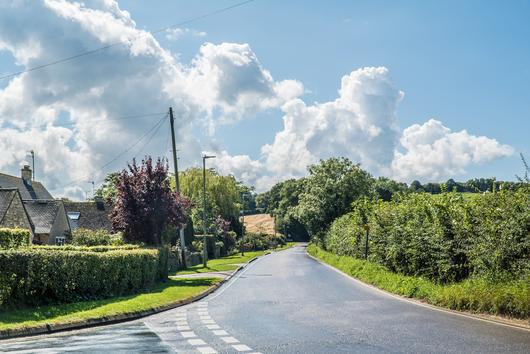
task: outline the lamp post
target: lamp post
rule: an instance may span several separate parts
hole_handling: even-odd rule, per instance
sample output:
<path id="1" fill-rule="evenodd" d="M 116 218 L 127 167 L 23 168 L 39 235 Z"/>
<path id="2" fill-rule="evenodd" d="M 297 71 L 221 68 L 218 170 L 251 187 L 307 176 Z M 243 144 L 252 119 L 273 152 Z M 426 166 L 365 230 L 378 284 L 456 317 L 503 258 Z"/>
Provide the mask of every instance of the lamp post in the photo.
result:
<path id="1" fill-rule="evenodd" d="M 241 229 L 241 241 L 240 245 L 241 255 L 244 256 L 244 234 L 245 230 L 244 219 L 244 207 L 243 210 L 239 213 L 241 213 L 242 220 Z"/>
<path id="2" fill-rule="evenodd" d="M 207 232 L 206 209 L 206 168 L 205 164 L 207 159 L 211 158 L 215 158 L 215 156 L 211 155 L 210 156 L 206 155 L 203 155 L 202 159 L 203 163 L 203 267 L 207 267 L 207 260 L 208 256 L 207 249 L 207 235 L 206 237 Z"/>

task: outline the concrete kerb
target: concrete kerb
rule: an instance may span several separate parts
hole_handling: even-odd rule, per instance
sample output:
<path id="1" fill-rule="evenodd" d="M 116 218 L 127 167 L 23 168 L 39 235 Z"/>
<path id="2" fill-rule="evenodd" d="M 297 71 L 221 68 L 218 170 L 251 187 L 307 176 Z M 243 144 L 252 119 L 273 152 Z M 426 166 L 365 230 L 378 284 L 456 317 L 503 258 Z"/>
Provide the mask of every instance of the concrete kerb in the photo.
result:
<path id="1" fill-rule="evenodd" d="M 104 317 L 67 323 L 49 324 L 38 325 L 33 327 L 16 329 L 0 330 L 0 340 L 10 339 L 12 338 L 33 336 L 45 334 L 49 334 L 63 331 L 83 329 L 100 326 L 107 325 L 136 320 L 148 316 L 179 307 L 187 305 L 200 300 L 211 294 L 221 287 L 225 283 L 231 279 L 234 275 L 259 258 L 268 255 L 267 254 L 255 257 L 251 259 L 245 264 L 240 266 L 233 272 L 230 275 L 208 289 L 195 296 L 169 304 L 152 308 L 147 310 Z"/>
<path id="2" fill-rule="evenodd" d="M 465 317 L 498 325 L 530 331 L 530 325 L 519 323 L 509 319 L 502 319 L 492 318 L 487 315 L 482 315 L 459 311 L 433 305 L 422 301 L 418 299 L 404 297 L 387 291 L 370 284 L 366 283 L 319 259 L 310 254 L 306 251 L 307 256 L 308 256 L 319 263 L 337 272 L 355 282 L 361 285 L 384 294 L 393 298 L 423 307 L 453 315 Z"/>

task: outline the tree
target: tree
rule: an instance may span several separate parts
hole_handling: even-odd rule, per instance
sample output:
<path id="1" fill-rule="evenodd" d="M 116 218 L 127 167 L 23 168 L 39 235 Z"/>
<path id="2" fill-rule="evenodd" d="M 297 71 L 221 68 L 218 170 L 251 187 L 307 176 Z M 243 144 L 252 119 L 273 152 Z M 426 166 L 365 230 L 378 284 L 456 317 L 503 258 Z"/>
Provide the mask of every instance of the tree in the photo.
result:
<path id="1" fill-rule="evenodd" d="M 95 195 L 104 199 L 105 200 L 114 200 L 117 194 L 117 187 L 118 181 L 120 174 L 119 172 L 113 172 L 108 174 L 105 178 L 103 185 L 95 191 Z"/>
<path id="2" fill-rule="evenodd" d="M 410 185 L 410 187 L 409 187 L 411 191 L 416 192 L 424 191 L 424 190 L 421 184 L 418 180 L 414 180 Z"/>
<path id="3" fill-rule="evenodd" d="M 374 181 L 373 188 L 375 196 L 380 199 L 386 201 L 390 201 L 395 193 L 402 192 L 407 192 L 408 190 L 406 183 L 400 183 L 385 177 L 380 177 Z"/>
<path id="4" fill-rule="evenodd" d="M 137 165 L 135 160 L 128 166 L 128 170 L 123 170 L 118 176 L 116 186 L 117 190 L 115 198 L 112 203 L 111 219 L 114 231 L 123 231 L 126 242 L 137 243 L 144 243 L 150 245 L 161 245 L 164 241 L 162 237 L 164 230 L 168 227 L 182 228 L 186 223 L 189 204 L 188 199 L 171 190 L 168 175 L 168 165 L 159 158 L 154 166 L 151 156 L 142 161 L 141 167 Z"/>
<path id="5" fill-rule="evenodd" d="M 331 158 L 327 160 L 321 160 L 319 164 L 309 166 L 310 175 L 306 180 L 304 184 L 304 190 L 300 196 L 299 203 L 296 209 L 297 218 L 302 222 L 311 235 L 316 235 L 325 231 L 334 219 L 348 212 L 351 208 L 352 202 L 362 196 L 367 196 L 371 193 L 373 180 L 369 173 L 361 169 L 359 165 L 352 162 L 346 158 L 343 157 L 339 158 Z"/>

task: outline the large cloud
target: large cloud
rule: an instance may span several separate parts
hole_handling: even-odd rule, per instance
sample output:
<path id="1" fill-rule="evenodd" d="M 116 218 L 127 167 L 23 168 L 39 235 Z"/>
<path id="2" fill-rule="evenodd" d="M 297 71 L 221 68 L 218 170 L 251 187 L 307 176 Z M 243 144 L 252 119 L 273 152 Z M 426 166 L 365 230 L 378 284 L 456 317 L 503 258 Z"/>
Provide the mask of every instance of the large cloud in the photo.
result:
<path id="1" fill-rule="evenodd" d="M 0 170 L 16 173 L 20 161 L 29 149 L 35 149 L 44 174 L 40 176 L 50 189 L 60 194 L 71 179 L 86 187 L 87 181 L 101 179 L 107 171 L 123 167 L 124 162 L 131 159 L 135 152 L 162 155 L 166 152 L 165 140 L 151 143 L 144 152 L 133 149 L 103 171 L 98 171 L 101 166 L 151 128 L 162 115 L 141 119 L 116 119 L 137 114 L 165 111 L 169 105 L 173 106 L 177 120 L 179 149 L 184 166 L 201 151 L 201 145 L 192 135 L 192 123 L 207 117 L 208 125 L 213 132 L 215 125 L 240 119 L 246 114 L 280 105 L 302 92 L 302 85 L 294 81 L 276 82 L 261 65 L 248 45 L 223 43 L 218 45 L 206 43 L 190 65 L 180 63 L 175 55 L 162 47 L 152 35 L 137 28 L 129 13 L 120 9 L 116 1 L 107 0 L 78 2 L 60 0 L 22 1 L 0 3 L 0 50 L 6 50 L 12 54 L 17 64 L 24 68 L 30 68 L 81 52 L 116 43 L 123 43 L 84 57 L 12 78 L 0 92 L 0 135 L 2 151 Z M 78 188 L 77 197 L 82 196 Z M 59 146 L 51 146 L 59 141 Z"/>
<path id="2" fill-rule="evenodd" d="M 483 136 L 475 136 L 470 134 L 465 130 L 458 132 L 452 132 L 439 121 L 431 119 L 422 125 L 414 124 L 404 130 L 400 141 L 405 151 L 404 153 L 396 151 L 392 167 L 395 177 L 401 180 L 408 181 L 415 178 L 425 180 L 438 181 L 444 178 L 465 173 L 468 166 L 482 163 L 513 154 L 513 150 L 510 146 L 501 144 L 494 139 Z"/>

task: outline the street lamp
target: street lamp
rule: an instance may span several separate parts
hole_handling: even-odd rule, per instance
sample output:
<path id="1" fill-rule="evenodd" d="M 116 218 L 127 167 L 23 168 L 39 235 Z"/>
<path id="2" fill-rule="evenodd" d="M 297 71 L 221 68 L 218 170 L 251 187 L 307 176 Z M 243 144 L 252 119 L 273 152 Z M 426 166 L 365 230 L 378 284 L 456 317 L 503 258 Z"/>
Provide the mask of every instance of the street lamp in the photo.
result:
<path id="1" fill-rule="evenodd" d="M 206 159 L 213 158 L 217 157 L 216 156 L 210 155 L 203 155 L 202 159 L 203 163 L 203 267 L 207 267 L 207 259 L 208 255 L 207 250 L 207 235 L 206 237 L 207 232 L 206 211 L 206 167 L 205 162 L 206 164 Z"/>

